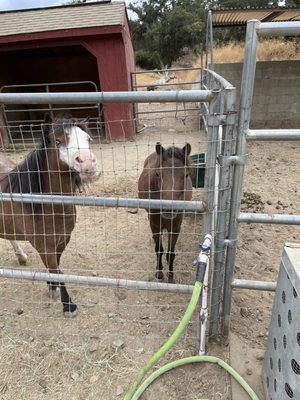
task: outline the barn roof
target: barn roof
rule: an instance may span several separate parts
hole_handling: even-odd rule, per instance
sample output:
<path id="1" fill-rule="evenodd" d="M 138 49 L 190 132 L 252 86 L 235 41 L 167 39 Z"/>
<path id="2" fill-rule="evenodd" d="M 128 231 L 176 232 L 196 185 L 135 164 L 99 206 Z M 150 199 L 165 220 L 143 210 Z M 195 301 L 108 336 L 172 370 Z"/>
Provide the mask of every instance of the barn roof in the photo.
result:
<path id="1" fill-rule="evenodd" d="M 268 7 L 266 8 L 259 8 L 237 9 L 224 9 L 212 10 L 212 22 L 213 26 L 217 27 L 224 26 L 245 26 L 248 20 L 254 19 L 258 20 L 262 22 L 273 22 L 296 21 L 300 20 L 300 7 Z"/>
<path id="2" fill-rule="evenodd" d="M 24 10 L 0 12 L 0 37 L 22 34 L 29 34 L 33 33 L 82 28 L 99 27 L 120 25 L 124 25 L 125 11 L 125 2 L 108 2 L 100 2 L 43 8 Z"/>

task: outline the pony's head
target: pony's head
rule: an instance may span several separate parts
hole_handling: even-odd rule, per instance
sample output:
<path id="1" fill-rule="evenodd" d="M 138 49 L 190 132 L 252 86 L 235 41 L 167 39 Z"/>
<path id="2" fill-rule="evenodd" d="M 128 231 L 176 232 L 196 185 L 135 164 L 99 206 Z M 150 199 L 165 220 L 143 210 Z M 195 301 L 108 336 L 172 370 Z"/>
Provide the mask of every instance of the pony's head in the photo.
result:
<path id="1" fill-rule="evenodd" d="M 77 172 L 79 175 L 82 183 L 88 183 L 94 181 L 99 177 L 99 173 L 97 170 L 97 159 L 90 146 L 92 141 L 91 137 L 88 132 L 87 120 L 78 121 L 73 118 L 56 118 L 52 120 L 49 114 L 46 114 L 43 126 L 43 130 L 45 145 L 46 147 L 56 149 L 58 157 L 59 166 L 60 170 L 68 170 Z"/>
<path id="2" fill-rule="evenodd" d="M 155 168 L 155 184 L 156 188 L 160 193 L 160 199 L 165 200 L 191 200 L 192 196 L 192 181 L 191 177 L 193 170 L 189 159 L 189 155 L 191 151 L 191 146 L 188 142 L 183 148 L 171 147 L 166 149 L 159 143 L 156 144 L 157 164 L 157 168 Z M 163 218 L 168 219 L 174 219 L 177 215 L 177 210 L 170 211 L 166 211 L 162 213 Z"/>

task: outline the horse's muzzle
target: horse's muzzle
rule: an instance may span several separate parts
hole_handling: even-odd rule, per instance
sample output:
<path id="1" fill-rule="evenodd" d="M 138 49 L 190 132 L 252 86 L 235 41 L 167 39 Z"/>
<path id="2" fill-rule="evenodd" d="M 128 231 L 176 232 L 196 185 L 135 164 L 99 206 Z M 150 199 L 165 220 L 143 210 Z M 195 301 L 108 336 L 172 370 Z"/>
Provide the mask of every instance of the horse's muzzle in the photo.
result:
<path id="1" fill-rule="evenodd" d="M 78 155 L 75 159 L 74 165 L 74 169 L 78 172 L 82 181 L 82 183 L 90 183 L 95 181 L 99 178 L 100 174 L 100 173 L 97 168 L 97 160 L 93 153 L 89 152 L 86 154 L 82 154 Z"/>

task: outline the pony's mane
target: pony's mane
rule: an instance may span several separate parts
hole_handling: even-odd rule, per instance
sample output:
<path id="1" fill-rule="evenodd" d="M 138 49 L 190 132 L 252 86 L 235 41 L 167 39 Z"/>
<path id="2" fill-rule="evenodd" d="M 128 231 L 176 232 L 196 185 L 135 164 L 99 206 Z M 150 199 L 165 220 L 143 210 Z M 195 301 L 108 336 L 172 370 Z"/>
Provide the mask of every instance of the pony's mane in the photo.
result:
<path id="1" fill-rule="evenodd" d="M 181 150 L 183 149 L 173 146 L 163 150 L 162 162 L 164 162 L 174 159 L 172 160 L 177 159 L 181 162 L 183 166 L 186 166 L 189 173 L 192 177 L 193 177 L 195 173 L 195 169 L 193 165 L 189 156 L 186 156 L 185 152 Z"/>
<path id="2" fill-rule="evenodd" d="M 165 160 L 169 158 L 175 158 L 180 160 L 183 164 L 188 166 L 190 165 L 190 161 L 188 156 L 186 156 L 184 152 L 180 148 L 174 146 L 172 147 L 166 148 L 163 154 L 163 160 Z"/>
<path id="3" fill-rule="evenodd" d="M 46 135 L 42 134 L 41 142 L 38 148 L 29 153 L 25 159 L 6 175 L 6 189 L 15 193 L 42 193 L 45 188 L 45 183 L 43 177 L 44 172 L 48 171 L 47 158 L 47 152 L 50 142 L 49 138 Z M 53 134 L 56 135 L 56 133 L 76 125 L 76 119 L 72 118 L 61 117 L 53 119 L 51 126 Z"/>
<path id="4" fill-rule="evenodd" d="M 60 131 L 70 128 L 76 125 L 80 126 L 82 127 L 75 118 L 71 117 L 64 116 L 60 116 L 53 119 L 52 124 L 53 133 L 55 134 Z"/>

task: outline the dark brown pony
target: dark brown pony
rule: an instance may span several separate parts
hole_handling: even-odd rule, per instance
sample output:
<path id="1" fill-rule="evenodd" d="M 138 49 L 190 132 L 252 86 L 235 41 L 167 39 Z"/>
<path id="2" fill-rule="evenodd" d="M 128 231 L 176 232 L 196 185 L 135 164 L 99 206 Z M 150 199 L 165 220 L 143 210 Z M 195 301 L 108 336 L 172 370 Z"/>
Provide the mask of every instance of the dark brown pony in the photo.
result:
<path id="1" fill-rule="evenodd" d="M 43 127 L 42 143 L 39 147 L 30 153 L 22 163 L 16 165 L 3 156 L 0 156 L 0 191 L 8 193 L 24 193 L 64 195 L 72 195 L 81 188 L 84 183 L 95 180 L 98 175 L 96 167 L 97 161 L 90 148 L 90 139 L 86 126 L 71 118 L 60 118 L 52 120 L 47 114 Z M 12 241 L 13 247 L 18 248 L 17 240 L 28 240 L 38 252 L 46 268 L 52 273 L 61 273 L 59 267 L 61 255 L 69 242 L 76 220 L 76 210 L 74 205 L 38 204 L 1 201 L 0 206 L 0 237 Z M 48 282 L 51 295 L 60 291 L 64 314 L 69 317 L 77 314 L 77 307 L 71 299 L 63 282 L 58 284 Z"/>
<path id="2" fill-rule="evenodd" d="M 144 167 L 138 182 L 138 192 L 139 198 L 144 199 L 179 200 L 185 200 L 190 201 L 192 197 L 192 180 L 191 176 L 193 171 L 189 157 L 191 150 L 191 145 L 187 143 L 183 148 L 173 147 L 166 149 L 157 143 L 155 152 L 149 155 L 144 162 Z M 158 210 L 151 209 L 147 211 L 155 245 L 155 249 L 157 256 L 156 279 L 163 279 L 163 271 L 162 258 L 164 251 L 162 243 L 162 233 L 165 228 L 168 232 L 168 248 L 166 256 L 169 268 L 168 275 L 168 281 L 173 283 L 173 265 L 175 257 L 175 247 L 181 228 L 183 217 L 183 213 L 176 210 L 172 210 L 167 212 L 161 212 Z"/>

